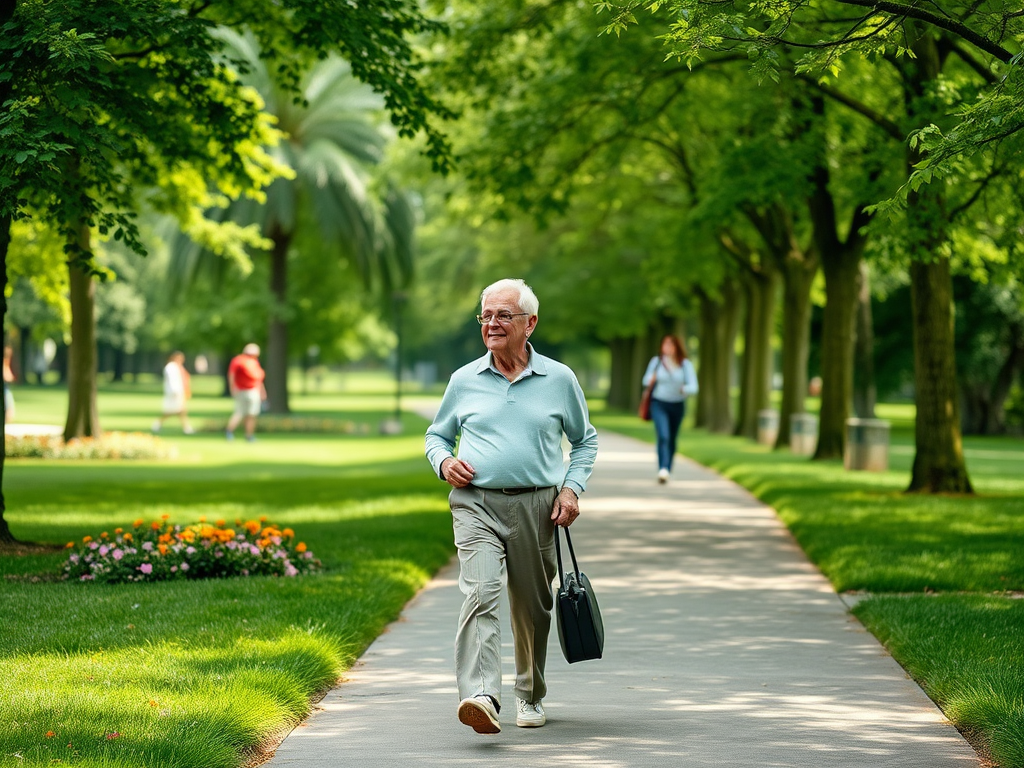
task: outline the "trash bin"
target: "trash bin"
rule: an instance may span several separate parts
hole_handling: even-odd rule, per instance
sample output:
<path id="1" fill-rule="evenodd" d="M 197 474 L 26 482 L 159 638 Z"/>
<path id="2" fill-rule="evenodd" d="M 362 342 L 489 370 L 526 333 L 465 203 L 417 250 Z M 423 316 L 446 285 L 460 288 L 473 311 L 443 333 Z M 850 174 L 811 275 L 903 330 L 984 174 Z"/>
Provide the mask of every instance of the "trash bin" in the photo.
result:
<path id="1" fill-rule="evenodd" d="M 801 412 L 800 414 L 791 414 L 790 421 L 790 449 L 793 454 L 806 456 L 813 455 L 816 449 L 818 437 L 818 416 Z"/>
<path id="2" fill-rule="evenodd" d="M 844 454 L 844 465 L 847 470 L 887 471 L 888 467 L 890 428 L 889 422 L 881 419 L 871 419 L 849 418 L 846 423 L 847 433 L 846 446 Z"/>
<path id="3" fill-rule="evenodd" d="M 757 442 L 765 445 L 774 446 L 777 437 L 779 421 L 779 412 L 773 409 L 766 409 L 758 411 Z"/>

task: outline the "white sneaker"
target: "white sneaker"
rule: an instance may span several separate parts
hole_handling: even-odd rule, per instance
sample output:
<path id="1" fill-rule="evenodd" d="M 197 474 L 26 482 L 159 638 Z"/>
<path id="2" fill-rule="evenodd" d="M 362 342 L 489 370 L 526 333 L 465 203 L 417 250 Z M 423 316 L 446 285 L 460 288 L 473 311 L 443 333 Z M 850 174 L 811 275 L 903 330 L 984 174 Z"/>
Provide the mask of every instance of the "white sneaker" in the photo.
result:
<path id="1" fill-rule="evenodd" d="M 659 469 L 658 478 L 658 483 L 662 484 L 666 483 L 669 478 L 669 472 L 666 468 Z"/>
<path id="2" fill-rule="evenodd" d="M 541 701 L 529 703 L 522 699 L 517 697 L 516 701 L 517 705 L 517 713 L 516 724 L 520 727 L 539 727 L 545 725 L 546 721 L 546 715 Z"/>
<path id="3" fill-rule="evenodd" d="M 490 696 L 482 694 L 464 699 L 459 703 L 458 714 L 459 721 L 473 728 L 477 733 L 486 734 L 494 734 L 499 733 L 501 729 L 498 719 L 498 713 Z"/>

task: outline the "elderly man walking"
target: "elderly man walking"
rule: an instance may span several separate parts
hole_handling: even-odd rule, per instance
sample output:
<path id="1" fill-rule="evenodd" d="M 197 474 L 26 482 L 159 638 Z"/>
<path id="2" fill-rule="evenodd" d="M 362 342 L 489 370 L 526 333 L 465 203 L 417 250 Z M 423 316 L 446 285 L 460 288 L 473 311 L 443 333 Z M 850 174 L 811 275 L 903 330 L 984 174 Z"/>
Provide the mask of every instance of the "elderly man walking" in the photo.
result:
<path id="1" fill-rule="evenodd" d="M 449 498 L 461 568 L 459 586 L 465 597 L 455 640 L 455 666 L 460 699 L 458 718 L 479 733 L 498 733 L 501 696 L 501 643 L 498 611 L 503 567 L 507 575 L 516 671 L 517 726 L 540 727 L 547 721 L 542 701 L 547 691 L 544 674 L 553 599 L 551 585 L 555 574 L 554 525 L 569 526 L 579 514 L 578 500 L 590 476 L 597 451 L 597 432 L 591 424 L 585 398 L 574 374 L 567 366 L 537 353 L 528 340 L 537 326 L 539 303 L 531 288 L 521 280 L 504 279 L 489 286 L 481 294 L 481 313 L 478 317 L 487 354 L 452 374 L 435 420 L 426 433 L 426 456 L 439 477 L 452 486 Z M 571 445 L 569 468 L 564 467 L 561 443 L 564 434 Z"/>

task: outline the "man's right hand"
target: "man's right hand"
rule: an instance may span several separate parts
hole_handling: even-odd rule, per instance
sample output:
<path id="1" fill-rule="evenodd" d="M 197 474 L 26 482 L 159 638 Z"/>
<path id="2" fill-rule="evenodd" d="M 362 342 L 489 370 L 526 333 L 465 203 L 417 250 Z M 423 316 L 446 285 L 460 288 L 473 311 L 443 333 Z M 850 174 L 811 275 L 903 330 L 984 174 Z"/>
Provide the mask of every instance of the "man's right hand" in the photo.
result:
<path id="1" fill-rule="evenodd" d="M 462 488 L 470 484 L 476 472 L 469 463 L 454 457 L 449 457 L 444 460 L 441 465 L 441 474 L 445 481 L 456 488 Z"/>

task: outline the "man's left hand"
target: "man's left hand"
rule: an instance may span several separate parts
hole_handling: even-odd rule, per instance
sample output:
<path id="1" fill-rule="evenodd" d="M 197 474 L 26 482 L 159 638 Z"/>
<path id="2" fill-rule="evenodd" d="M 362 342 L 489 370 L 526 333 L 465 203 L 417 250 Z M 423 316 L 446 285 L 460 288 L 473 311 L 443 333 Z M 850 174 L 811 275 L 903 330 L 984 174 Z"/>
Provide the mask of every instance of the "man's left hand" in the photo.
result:
<path id="1" fill-rule="evenodd" d="M 553 507 L 551 518 L 557 526 L 568 527 L 579 515 L 579 511 L 578 498 L 573 490 L 568 487 L 564 487 L 556 498 Z"/>

